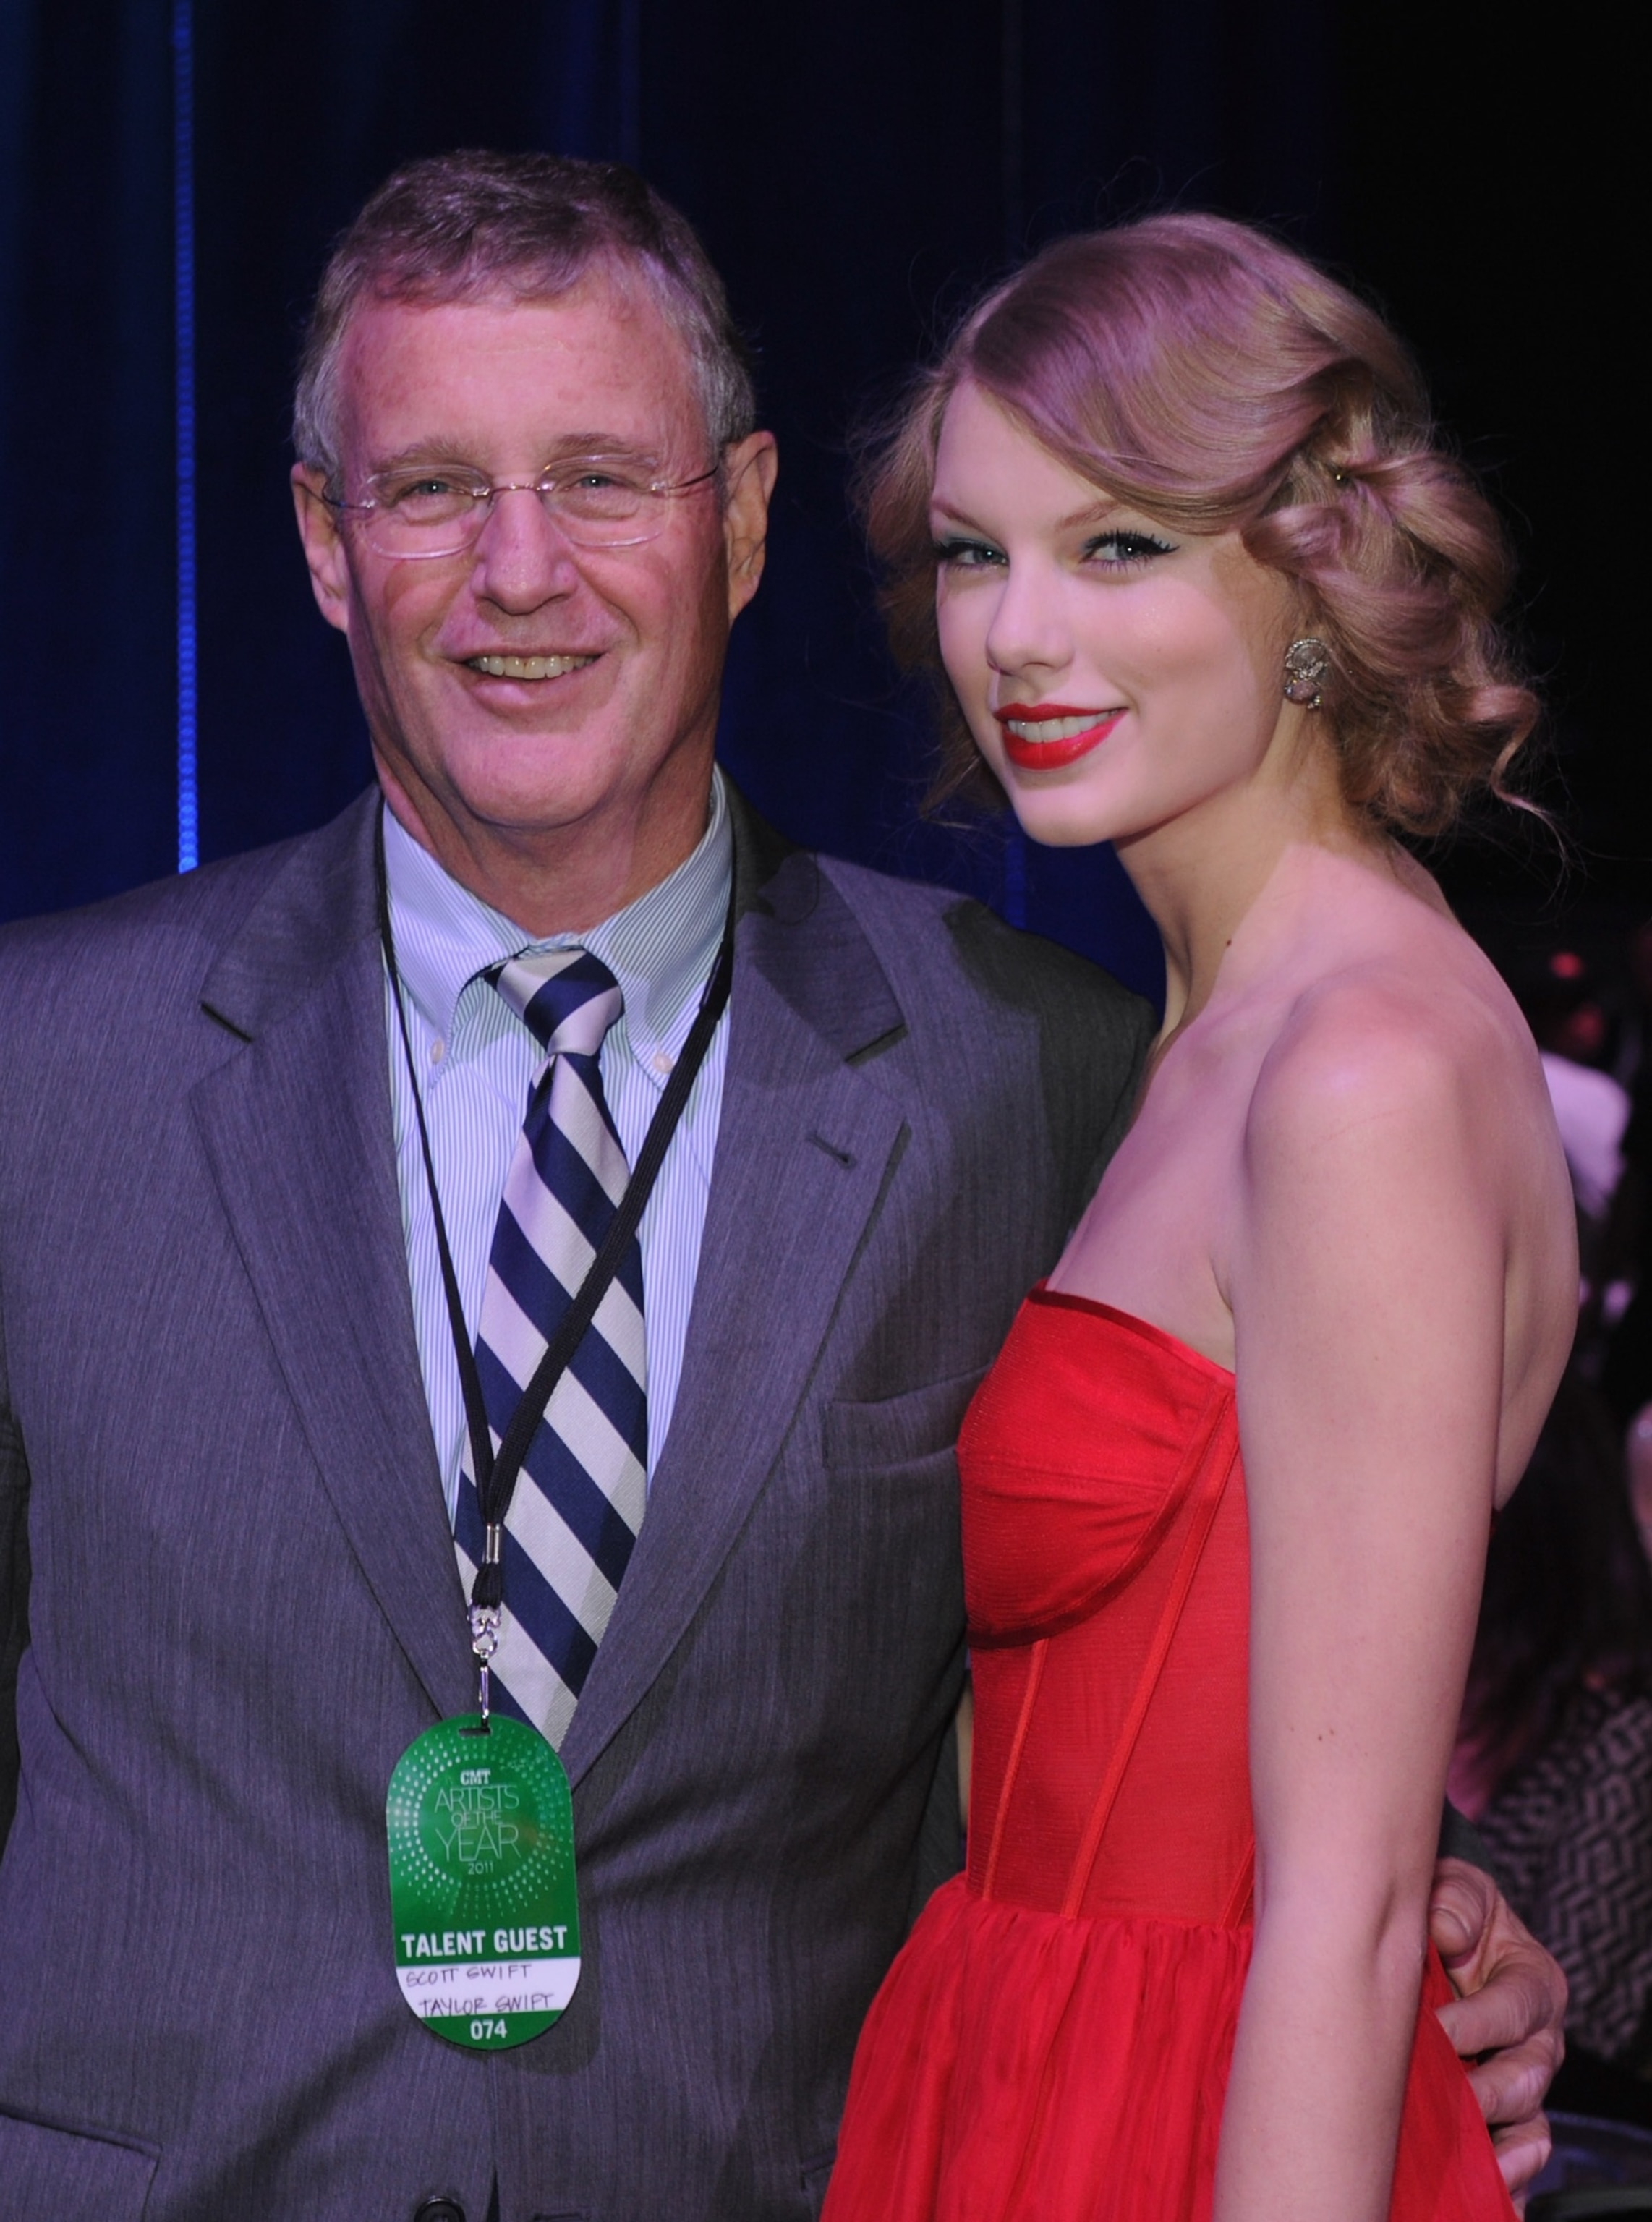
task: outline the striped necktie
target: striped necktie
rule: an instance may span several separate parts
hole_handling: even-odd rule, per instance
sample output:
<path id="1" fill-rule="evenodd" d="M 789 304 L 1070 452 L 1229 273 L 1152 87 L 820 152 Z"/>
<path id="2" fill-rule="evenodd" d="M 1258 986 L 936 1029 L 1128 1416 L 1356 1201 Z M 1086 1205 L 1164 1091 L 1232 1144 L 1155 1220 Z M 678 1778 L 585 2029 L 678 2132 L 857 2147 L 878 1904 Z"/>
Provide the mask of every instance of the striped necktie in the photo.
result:
<path id="1" fill-rule="evenodd" d="M 608 1619 L 644 1515 L 646 1485 L 645 1354 L 640 1246 L 635 1237 L 536 1431 L 512 1499 L 503 1541 L 505 1613 L 493 1666 L 500 1709 L 518 1713 L 560 1745 Z M 598 1063 L 602 1039 L 622 1010 L 622 994 L 607 967 L 576 946 L 519 956 L 487 976 L 546 1050 L 506 1180 L 490 1253 L 475 1351 L 495 1450 L 553 1334 L 605 1236 L 630 1173 L 605 1101 Z M 467 1597 L 484 1547 L 481 1513 L 468 1442 L 462 1468 L 455 1541 Z"/>

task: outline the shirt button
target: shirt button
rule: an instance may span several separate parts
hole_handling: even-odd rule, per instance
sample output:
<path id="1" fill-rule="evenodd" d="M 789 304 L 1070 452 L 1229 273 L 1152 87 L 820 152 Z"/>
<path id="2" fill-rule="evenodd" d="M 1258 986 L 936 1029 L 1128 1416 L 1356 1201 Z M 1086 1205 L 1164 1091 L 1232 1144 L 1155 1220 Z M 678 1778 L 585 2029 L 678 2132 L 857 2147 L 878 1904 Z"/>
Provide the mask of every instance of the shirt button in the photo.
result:
<path id="1" fill-rule="evenodd" d="M 669 1076 L 674 1068 L 675 1059 L 665 1051 L 658 1051 L 654 1053 L 651 1061 L 654 1070 L 662 1076 Z"/>
<path id="2" fill-rule="evenodd" d="M 445 1053 L 445 1043 L 442 1039 L 438 1038 L 432 1041 L 430 1050 L 430 1058 L 432 1064 L 440 1064 Z"/>

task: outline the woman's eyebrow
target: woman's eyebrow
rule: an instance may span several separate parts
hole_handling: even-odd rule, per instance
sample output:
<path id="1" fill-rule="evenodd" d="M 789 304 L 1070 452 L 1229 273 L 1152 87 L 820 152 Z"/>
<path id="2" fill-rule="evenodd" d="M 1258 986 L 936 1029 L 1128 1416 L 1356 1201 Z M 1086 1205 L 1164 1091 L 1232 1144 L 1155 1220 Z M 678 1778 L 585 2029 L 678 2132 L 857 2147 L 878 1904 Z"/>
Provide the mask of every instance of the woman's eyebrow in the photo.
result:
<path id="1" fill-rule="evenodd" d="M 1103 495 L 1093 502 L 1057 520 L 1057 531 L 1071 530 L 1087 524 L 1100 523 L 1118 512 L 1124 505 Z M 961 510 L 941 497 L 931 497 L 932 513 L 961 523 L 973 523 L 968 512 Z"/>
<path id="2" fill-rule="evenodd" d="M 1064 531 L 1076 529 L 1084 524 L 1100 523 L 1117 513 L 1124 505 L 1109 497 L 1101 496 L 1095 500 L 1058 520 L 1057 530 Z"/>

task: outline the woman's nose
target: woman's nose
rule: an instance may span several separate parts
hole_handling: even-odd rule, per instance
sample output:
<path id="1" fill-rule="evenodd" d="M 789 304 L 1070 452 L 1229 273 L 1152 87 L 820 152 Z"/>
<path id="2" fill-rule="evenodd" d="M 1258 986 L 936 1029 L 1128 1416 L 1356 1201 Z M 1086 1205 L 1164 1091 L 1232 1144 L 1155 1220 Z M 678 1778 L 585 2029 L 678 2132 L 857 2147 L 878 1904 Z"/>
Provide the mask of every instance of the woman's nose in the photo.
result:
<path id="1" fill-rule="evenodd" d="M 1058 583 L 1034 564 L 1010 562 L 1000 588 L 984 643 L 989 660 L 997 671 L 1008 675 L 1033 668 L 1045 673 L 1063 668 L 1071 659 L 1071 636 Z"/>

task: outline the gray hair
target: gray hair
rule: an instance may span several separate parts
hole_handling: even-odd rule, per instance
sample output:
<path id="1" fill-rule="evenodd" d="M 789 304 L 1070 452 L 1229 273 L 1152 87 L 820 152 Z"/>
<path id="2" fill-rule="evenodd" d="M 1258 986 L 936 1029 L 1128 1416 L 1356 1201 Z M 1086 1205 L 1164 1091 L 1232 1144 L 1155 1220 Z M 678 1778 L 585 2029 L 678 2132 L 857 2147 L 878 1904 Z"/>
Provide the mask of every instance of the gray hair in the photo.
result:
<path id="1" fill-rule="evenodd" d="M 403 166 L 375 191 L 333 248 L 308 323 L 294 399 L 293 443 L 298 460 L 336 485 L 339 469 L 338 365 L 350 320 L 363 298 L 443 304 L 508 291 L 525 300 L 556 297 L 575 286 L 595 263 L 635 271 L 687 348 L 697 398 L 715 455 L 754 429 L 756 406 L 748 349 L 732 318 L 723 285 L 689 223 L 631 170 L 617 163 L 531 154 L 460 151 Z"/>

